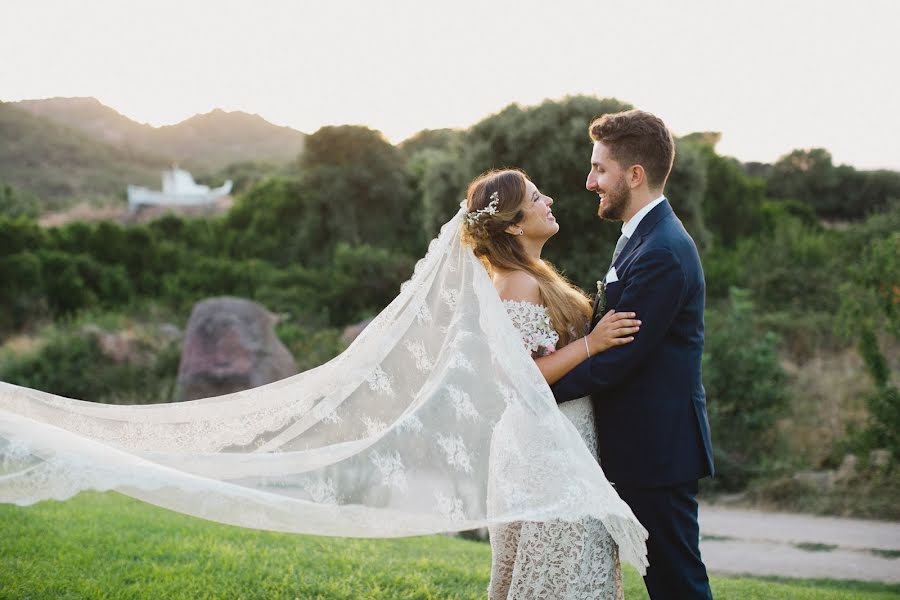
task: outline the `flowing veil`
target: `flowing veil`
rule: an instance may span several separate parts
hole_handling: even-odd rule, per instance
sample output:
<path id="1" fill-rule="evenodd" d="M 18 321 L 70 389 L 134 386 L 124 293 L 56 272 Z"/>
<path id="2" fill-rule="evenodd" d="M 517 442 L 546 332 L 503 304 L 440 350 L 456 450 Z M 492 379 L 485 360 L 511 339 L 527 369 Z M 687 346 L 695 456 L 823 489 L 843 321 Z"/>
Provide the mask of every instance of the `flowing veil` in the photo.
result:
<path id="1" fill-rule="evenodd" d="M 621 558 L 645 572 L 647 533 L 611 487 L 572 424 L 561 414 L 545 381 L 523 345 L 480 261 L 459 239 L 465 208 L 445 225 L 396 297 L 344 352 L 326 364 L 283 380 L 242 392 L 179 403 L 135 406 L 107 405 L 75 400 L 0 382 L 0 502 L 27 505 L 45 499 L 66 499 L 84 490 L 112 490 L 176 511 L 242 527 L 322 535 L 365 537 L 393 537 L 471 529 L 514 520 L 578 519 L 589 515 L 602 520 L 619 546 Z"/>

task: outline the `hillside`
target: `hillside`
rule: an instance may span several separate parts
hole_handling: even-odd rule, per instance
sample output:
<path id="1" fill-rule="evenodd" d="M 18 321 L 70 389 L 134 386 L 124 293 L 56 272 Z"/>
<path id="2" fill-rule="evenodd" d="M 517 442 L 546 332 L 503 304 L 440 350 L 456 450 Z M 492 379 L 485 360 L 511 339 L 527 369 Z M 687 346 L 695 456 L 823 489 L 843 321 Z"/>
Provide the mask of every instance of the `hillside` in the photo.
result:
<path id="1" fill-rule="evenodd" d="M 138 146 L 135 142 L 148 135 L 153 129 L 150 125 L 137 123 L 91 97 L 73 98 L 64 98 L 58 97 L 38 100 L 25 100 L 9 104 L 35 115 L 48 119 L 56 123 L 76 129 L 92 138 L 118 146 L 131 144 Z"/>
<path id="2" fill-rule="evenodd" d="M 157 127 L 135 122 L 92 98 L 52 98 L 37 100 L 25 100 L 14 104 L 32 114 L 78 130 L 96 140 L 162 157 L 168 162 L 177 162 L 192 169 L 205 170 L 217 170 L 233 163 L 245 161 L 283 163 L 294 160 L 303 149 L 305 134 L 290 128 L 273 125 L 258 115 L 241 112 L 228 112 L 218 109 L 202 115 L 196 115 L 176 125 Z"/>
<path id="3" fill-rule="evenodd" d="M 159 171 L 168 164 L 168 160 L 122 146 L 115 146 L 70 127 L 36 116 L 9 103 L 0 103 L 0 175 L 0 181 L 13 187 L 33 194 L 39 198 L 44 209 L 62 207 L 79 200 L 97 201 L 123 198 L 128 183 L 159 186 Z"/>
<path id="4" fill-rule="evenodd" d="M 287 127 L 275 126 L 258 115 L 241 112 L 227 112 L 216 108 L 212 112 L 194 116 L 176 125 L 161 127 L 153 131 L 145 148 L 186 164 L 215 169 L 224 167 L 232 163 L 248 161 L 278 163 L 294 161 L 303 149 L 306 135 Z"/>

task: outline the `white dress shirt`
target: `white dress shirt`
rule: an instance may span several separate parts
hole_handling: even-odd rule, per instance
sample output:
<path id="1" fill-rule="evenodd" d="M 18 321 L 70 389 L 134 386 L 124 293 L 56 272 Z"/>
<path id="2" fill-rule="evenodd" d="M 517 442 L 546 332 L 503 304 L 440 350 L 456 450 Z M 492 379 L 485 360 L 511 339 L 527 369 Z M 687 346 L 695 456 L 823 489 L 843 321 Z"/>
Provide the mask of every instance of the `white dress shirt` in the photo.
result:
<path id="1" fill-rule="evenodd" d="M 622 234 L 629 238 L 633 236 L 641 221 L 652 209 L 667 199 L 663 195 L 648 204 L 639 211 L 627 222 L 623 223 L 622 230 Z"/>

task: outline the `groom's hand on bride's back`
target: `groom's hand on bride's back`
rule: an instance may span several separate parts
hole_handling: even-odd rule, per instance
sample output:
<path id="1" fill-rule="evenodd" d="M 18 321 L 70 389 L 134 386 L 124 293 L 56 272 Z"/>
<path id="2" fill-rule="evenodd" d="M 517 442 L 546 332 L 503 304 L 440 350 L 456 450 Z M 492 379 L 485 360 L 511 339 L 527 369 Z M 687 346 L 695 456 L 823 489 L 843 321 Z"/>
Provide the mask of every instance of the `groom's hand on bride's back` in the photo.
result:
<path id="1" fill-rule="evenodd" d="M 591 355 L 606 351 L 610 348 L 630 343 L 640 329 L 641 321 L 636 319 L 636 312 L 617 312 L 611 308 L 587 336 Z"/>

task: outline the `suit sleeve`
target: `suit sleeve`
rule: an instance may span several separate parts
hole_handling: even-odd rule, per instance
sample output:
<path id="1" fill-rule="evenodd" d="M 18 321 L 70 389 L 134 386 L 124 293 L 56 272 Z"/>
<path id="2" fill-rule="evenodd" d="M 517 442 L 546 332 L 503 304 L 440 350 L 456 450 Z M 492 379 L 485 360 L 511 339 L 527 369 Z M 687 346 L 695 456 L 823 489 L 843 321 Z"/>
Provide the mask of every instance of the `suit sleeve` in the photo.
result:
<path id="1" fill-rule="evenodd" d="M 631 343 L 614 347 L 583 361 L 555 384 L 551 388 L 558 403 L 578 398 L 615 386 L 627 378 L 634 369 L 641 364 L 660 342 L 671 325 L 683 302 L 687 283 L 681 265 L 672 252 L 666 249 L 654 249 L 637 258 L 631 269 L 615 310 L 636 312 L 636 318 L 642 321 L 641 328 Z"/>

